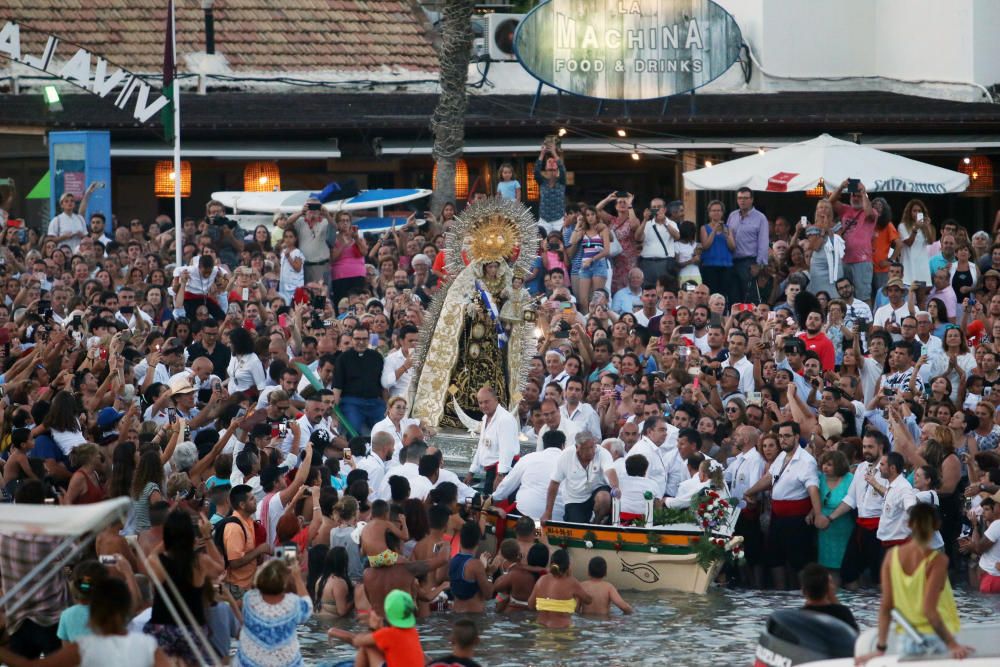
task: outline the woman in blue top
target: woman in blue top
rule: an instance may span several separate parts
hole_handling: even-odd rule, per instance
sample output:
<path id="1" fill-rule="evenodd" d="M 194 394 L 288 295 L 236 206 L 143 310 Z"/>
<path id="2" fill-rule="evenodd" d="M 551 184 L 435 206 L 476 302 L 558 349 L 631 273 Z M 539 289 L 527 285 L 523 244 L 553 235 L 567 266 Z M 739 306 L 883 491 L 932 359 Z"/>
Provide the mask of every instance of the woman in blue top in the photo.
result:
<path id="1" fill-rule="evenodd" d="M 735 237 L 726 224 L 724 218 L 725 209 L 721 201 L 715 200 L 708 204 L 708 220 L 700 229 L 700 238 L 702 249 L 700 268 L 703 281 L 713 293 L 719 293 L 726 297 L 726 302 L 731 305 L 738 297 L 737 284 L 733 270 L 733 252 L 735 248 Z"/>
<path id="2" fill-rule="evenodd" d="M 824 453 L 820 458 L 819 492 L 822 505 L 822 513 L 827 517 L 838 507 L 851 486 L 853 475 L 849 470 L 849 464 L 844 454 L 836 449 Z M 851 514 L 845 514 L 832 521 L 827 528 L 818 532 L 818 563 L 835 572 L 841 568 L 844 554 L 854 528 L 854 523 Z"/>

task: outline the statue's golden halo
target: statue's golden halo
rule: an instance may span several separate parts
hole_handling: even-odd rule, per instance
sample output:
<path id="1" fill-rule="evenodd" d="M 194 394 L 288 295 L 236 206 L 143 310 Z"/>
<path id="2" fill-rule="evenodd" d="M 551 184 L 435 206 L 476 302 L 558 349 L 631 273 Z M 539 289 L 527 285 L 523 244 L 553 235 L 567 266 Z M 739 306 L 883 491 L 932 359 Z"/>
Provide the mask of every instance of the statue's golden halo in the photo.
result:
<path id="1" fill-rule="evenodd" d="M 470 260 L 479 260 L 485 262 L 501 261 L 512 256 L 517 245 L 519 234 L 514 222 L 503 216 L 494 213 L 487 219 L 478 223 L 471 231 L 468 241 L 468 255 Z"/>

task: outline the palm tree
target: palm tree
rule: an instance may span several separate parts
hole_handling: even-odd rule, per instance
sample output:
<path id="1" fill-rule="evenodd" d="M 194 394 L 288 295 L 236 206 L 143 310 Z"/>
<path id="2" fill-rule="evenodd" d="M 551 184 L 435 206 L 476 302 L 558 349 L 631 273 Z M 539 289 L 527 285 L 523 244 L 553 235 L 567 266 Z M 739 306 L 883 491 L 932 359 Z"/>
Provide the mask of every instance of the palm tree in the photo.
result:
<path id="1" fill-rule="evenodd" d="M 464 142 L 464 127 L 467 104 L 466 88 L 467 72 L 473 37 L 471 19 L 475 4 L 474 0 L 445 0 L 441 25 L 441 38 L 439 48 L 439 99 L 431 120 L 431 128 L 434 135 L 433 155 L 436 162 L 437 176 L 430 207 L 438 215 L 445 203 L 454 200 L 455 184 L 455 161 L 462 153 Z"/>

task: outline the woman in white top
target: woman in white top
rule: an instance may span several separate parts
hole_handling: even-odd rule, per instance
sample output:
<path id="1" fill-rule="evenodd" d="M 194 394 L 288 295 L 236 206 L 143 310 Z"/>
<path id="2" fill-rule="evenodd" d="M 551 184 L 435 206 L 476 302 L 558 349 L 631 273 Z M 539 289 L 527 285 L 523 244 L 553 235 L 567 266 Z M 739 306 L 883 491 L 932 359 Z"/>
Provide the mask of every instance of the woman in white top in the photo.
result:
<path id="1" fill-rule="evenodd" d="M 697 474 L 679 484 L 676 497 L 670 498 L 665 498 L 664 503 L 667 508 L 681 509 L 689 507 L 693 498 L 706 488 L 714 488 L 722 491 L 725 487 L 723 479 L 723 467 L 713 459 L 703 459 L 697 469 Z"/>
<path id="2" fill-rule="evenodd" d="M 43 420 L 39 431 L 48 430 L 61 451 L 67 456 L 76 447 L 88 441 L 83 434 L 77 415 L 77 407 L 76 400 L 70 392 L 63 390 L 57 393 L 53 398 L 50 409 Z"/>
<path id="3" fill-rule="evenodd" d="M 232 356 L 228 369 L 229 381 L 228 390 L 231 395 L 238 391 L 248 392 L 255 397 L 265 387 L 266 381 L 264 369 L 254 350 L 254 340 L 250 333 L 241 327 L 237 327 L 230 332 L 230 344 L 232 351 Z"/>
<path id="4" fill-rule="evenodd" d="M 403 446 L 402 437 L 409 425 L 419 425 L 419 420 L 404 417 L 406 416 L 408 404 L 406 399 L 401 396 L 389 398 L 386 411 L 386 418 L 378 422 L 372 427 L 371 435 L 381 432 L 389 433 L 393 438 L 394 442 L 393 457 L 394 465 L 400 465 L 399 455 Z"/>
<path id="5" fill-rule="evenodd" d="M 32 660 L 21 657 L 4 648 L 0 648 L 0 662 L 12 667 L 31 667 L 39 664 L 48 667 L 69 667 L 79 665 L 83 667 L 166 667 L 173 663 L 157 646 L 156 639 L 150 635 L 128 631 L 127 627 L 132 615 L 132 600 L 127 584 L 119 578 L 111 576 L 93 584 L 89 606 L 89 626 L 93 634 L 81 636 L 74 642 L 65 643 L 61 649 L 44 658 Z"/>
<path id="6" fill-rule="evenodd" d="M 912 199 L 905 206 L 898 227 L 899 237 L 900 261 L 903 266 L 903 282 L 909 285 L 916 281 L 922 281 L 928 286 L 931 282 L 928 247 L 935 242 L 935 231 L 924 203 L 918 199 Z"/>
<path id="7" fill-rule="evenodd" d="M 293 296 L 296 289 L 304 285 L 304 255 L 298 247 L 297 232 L 290 227 L 284 230 L 281 252 L 281 264 L 279 286 L 279 293 L 287 305 L 291 305 Z"/>
<path id="8" fill-rule="evenodd" d="M 940 479 L 937 469 L 929 465 L 921 465 L 914 470 L 914 485 L 917 502 L 929 504 L 939 508 L 940 502 L 936 489 L 939 485 Z M 944 547 L 944 542 L 939 530 L 935 530 L 929 546 L 933 549 L 941 551 Z"/>
<path id="9" fill-rule="evenodd" d="M 921 373 L 921 377 L 934 378 L 941 375 L 945 376 L 950 382 L 952 387 L 950 398 L 953 402 L 958 402 L 960 387 L 964 389 L 965 379 L 976 366 L 975 355 L 969 350 L 967 342 L 959 326 L 950 325 L 945 331 L 943 339 L 943 354 L 934 354 L 927 363 L 928 370 Z"/>

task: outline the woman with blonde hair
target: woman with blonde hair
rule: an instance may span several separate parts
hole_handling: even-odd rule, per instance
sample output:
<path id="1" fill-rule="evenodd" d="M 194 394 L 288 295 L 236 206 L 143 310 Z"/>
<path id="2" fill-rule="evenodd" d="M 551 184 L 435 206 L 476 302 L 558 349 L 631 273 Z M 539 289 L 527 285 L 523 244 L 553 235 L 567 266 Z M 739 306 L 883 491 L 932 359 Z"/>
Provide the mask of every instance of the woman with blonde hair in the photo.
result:
<path id="1" fill-rule="evenodd" d="M 910 507 L 908 523 L 912 537 L 911 541 L 890 549 L 883 559 L 881 571 L 881 600 L 876 651 L 858 659 L 859 664 L 885 653 L 888 647 L 888 633 L 893 611 L 899 612 L 920 635 L 919 640 L 903 633 L 900 653 L 904 656 L 935 654 L 948 654 L 955 659 L 962 659 L 972 654 L 972 649 L 957 642 L 955 635 L 959 630 L 960 623 L 952 589 L 948 577 L 948 558 L 929 546 L 940 524 L 934 507 L 922 502 Z"/>
<path id="2" fill-rule="evenodd" d="M 302 664 L 297 635 L 297 626 L 308 621 L 312 613 L 313 606 L 297 562 L 294 557 L 289 560 L 278 558 L 272 559 L 259 568 L 254 579 L 254 586 L 242 599 L 244 624 L 240 633 L 235 665 L 281 666 Z"/>
<path id="3" fill-rule="evenodd" d="M 386 418 L 376 423 L 371 429 L 371 438 L 382 431 L 388 433 L 393 437 L 394 445 L 393 459 L 399 464 L 399 455 L 403 445 L 403 437 L 407 429 L 414 425 L 419 426 L 419 420 L 406 417 L 408 410 L 408 401 L 402 396 L 394 396 L 387 401 Z"/>
<path id="4" fill-rule="evenodd" d="M 73 449 L 70 455 L 70 463 L 76 469 L 71 478 L 66 492 L 62 498 L 62 504 L 66 505 L 95 503 L 107 499 L 107 494 L 98 472 L 98 467 L 103 467 L 104 457 L 99 447 L 93 443 L 86 443 Z"/>

